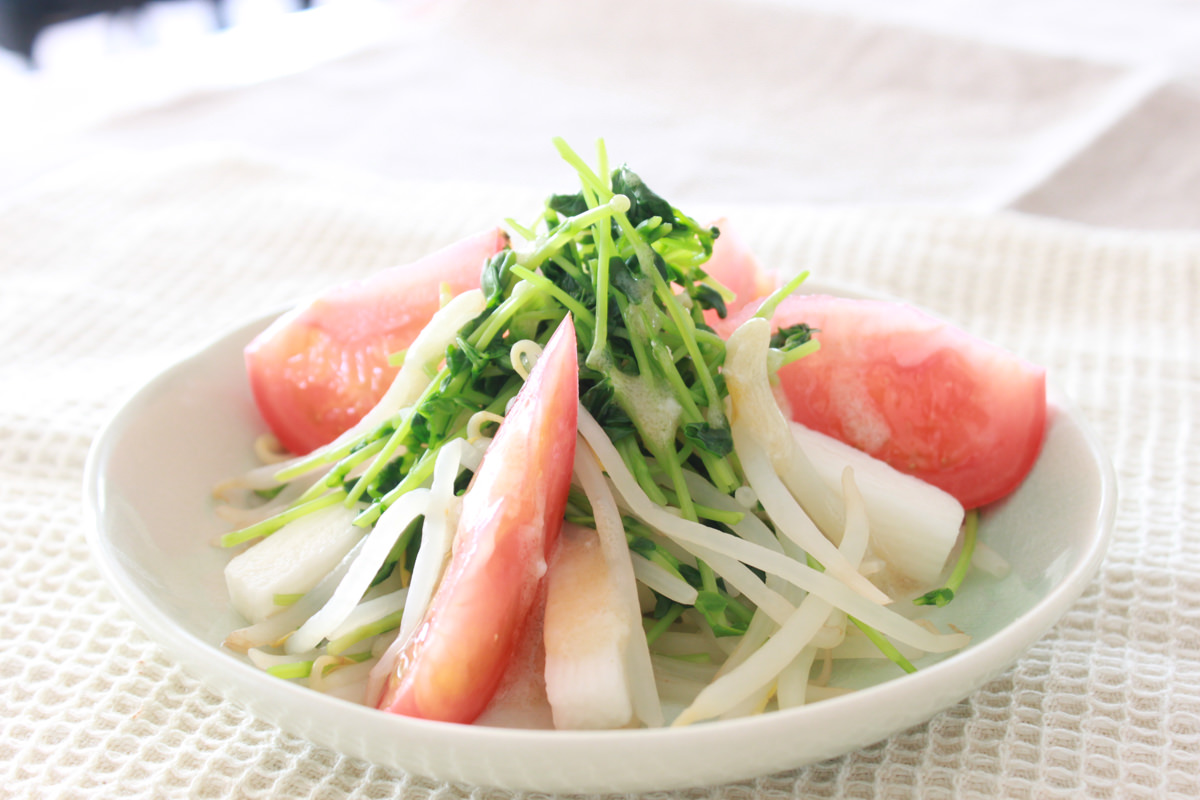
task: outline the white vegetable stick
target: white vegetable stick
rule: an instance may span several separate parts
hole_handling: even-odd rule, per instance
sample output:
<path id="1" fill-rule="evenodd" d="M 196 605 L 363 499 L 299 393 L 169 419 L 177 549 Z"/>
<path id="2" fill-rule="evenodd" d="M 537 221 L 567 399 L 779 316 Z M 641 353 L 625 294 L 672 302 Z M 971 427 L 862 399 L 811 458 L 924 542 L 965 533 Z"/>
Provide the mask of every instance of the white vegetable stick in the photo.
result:
<path id="1" fill-rule="evenodd" d="M 857 568 L 865 556 L 869 543 L 871 529 L 868 510 L 863 496 L 860 490 L 857 475 L 852 467 L 847 466 L 841 471 L 840 480 L 842 493 L 845 503 L 845 525 L 839 552 L 852 568 Z"/>
<path id="2" fill-rule="evenodd" d="M 578 442 L 575 455 L 575 473 L 592 507 L 597 531 L 618 595 L 625 603 L 626 619 L 632 630 L 641 633 L 641 614 L 632 562 L 633 557 L 628 548 L 618 507 L 593 450 L 583 442 Z M 644 635 L 630 636 L 626 651 L 626 666 L 634 714 L 648 727 L 658 727 L 664 724 L 660 700 L 657 694 L 649 652 Z"/>
<path id="3" fill-rule="evenodd" d="M 855 483 L 863 496 L 870 522 L 872 550 L 887 563 L 887 583 L 907 589 L 906 594 L 920 594 L 936 585 L 958 538 L 964 517 L 963 507 L 953 496 L 930 484 L 900 472 L 889 465 L 844 443 L 793 422 L 789 427 L 792 436 L 807 455 L 824 482 L 833 489 L 840 486 L 842 470 L 849 466 L 855 470 Z"/>
<path id="4" fill-rule="evenodd" d="M 385 632 L 373 638 L 371 645 L 371 652 L 373 657 L 377 659 L 383 655 L 394 641 L 396 637 L 397 631 L 393 631 Z"/>
<path id="5" fill-rule="evenodd" d="M 250 648 L 246 654 L 251 662 L 257 667 L 265 671 L 273 667 L 299 663 L 310 661 L 314 662 L 323 658 L 326 665 L 342 663 L 344 659 L 350 655 L 367 651 L 361 646 L 370 642 L 363 642 L 355 653 L 348 653 L 337 656 L 332 656 L 319 649 L 315 649 L 304 653 L 292 654 L 284 654 L 270 653 L 258 648 Z"/>
<path id="6" fill-rule="evenodd" d="M 395 543 L 408 525 L 425 511 L 428 495 L 428 489 L 418 488 L 403 495 L 380 516 L 371 532 L 366 537 L 361 551 L 329 601 L 287 640 L 284 648 L 289 652 L 298 652 L 314 648 L 334 630 L 353 610 L 382 566 Z"/>
<path id="7" fill-rule="evenodd" d="M 406 587 L 408 583 L 408 579 L 403 570 L 392 570 L 386 578 L 371 586 L 362 598 L 362 602 L 366 602 L 390 594 Z"/>
<path id="8" fill-rule="evenodd" d="M 598 423 L 582 406 L 579 410 L 579 430 L 596 454 L 620 495 L 638 516 L 664 534 L 689 547 L 722 554 L 767 572 L 773 572 L 792 583 L 831 602 L 887 636 L 904 641 L 931 652 L 944 652 L 959 649 L 970 641 L 966 634 L 940 634 L 934 633 L 864 598 L 831 576 L 812 569 L 781 554 L 666 512 L 645 495 Z"/>
<path id="9" fill-rule="evenodd" d="M 696 556 L 688 549 L 682 546 L 670 538 L 662 535 L 650 527 L 651 538 L 654 543 L 683 564 L 693 567 L 697 566 Z M 620 494 L 610 480 L 610 485 L 617 496 L 620 508 Z M 625 508 L 624 513 L 637 517 L 636 513 L 630 508 Z"/>
<path id="10" fill-rule="evenodd" d="M 466 439 L 471 442 L 475 442 L 482 439 L 489 438 L 484 436 L 483 429 L 484 425 L 495 423 L 497 425 L 503 421 L 503 416 L 486 410 L 481 410 L 476 412 L 469 418 L 467 426 Z"/>
<path id="11" fill-rule="evenodd" d="M 832 608 L 822 626 L 814 635 L 808 645 L 817 648 L 823 643 L 832 646 L 839 643 L 846 633 L 846 612 L 838 608 Z M 784 551 L 794 559 L 801 560 L 808 558 L 802 549 L 785 539 L 784 544 Z M 854 548 L 847 548 L 846 536 L 842 536 L 840 550 L 847 554 L 847 560 L 862 571 L 862 563 L 856 559 L 848 558 L 848 555 L 854 555 Z M 851 534 L 852 538 L 856 535 L 865 542 L 868 531 L 862 529 L 862 533 Z M 800 590 L 792 587 L 792 590 L 803 595 Z M 855 518 L 852 514 L 850 519 Z"/>
<path id="12" fill-rule="evenodd" d="M 328 601 L 360 551 L 365 540 L 361 538 L 346 556 L 311 590 L 295 603 L 262 622 L 231 632 L 224 642 L 225 646 L 237 652 L 246 652 L 248 648 L 277 645 L 293 632 Z"/>
<path id="13" fill-rule="evenodd" d="M 460 466 L 473 472 L 477 472 L 482 462 L 484 455 L 492 440 L 490 437 L 482 437 L 477 439 L 473 439 L 466 442 L 467 446 L 463 447 L 460 453 Z"/>
<path id="14" fill-rule="evenodd" d="M 514 371 L 520 376 L 522 380 L 526 380 L 542 353 L 542 348 L 537 342 L 527 339 L 523 339 L 514 343 L 510 349 L 510 363 Z"/>
<path id="15" fill-rule="evenodd" d="M 805 511 L 777 475 L 760 442 L 755 440 L 744 421 L 743 414 L 738 414 L 731 425 L 735 448 L 749 483 L 778 530 L 795 544 L 809 553 L 825 567 L 826 571 L 866 598 L 881 605 L 890 603 L 891 599 L 858 572 L 814 524 Z"/>
<path id="16" fill-rule="evenodd" d="M 360 663 L 345 665 L 333 671 L 324 678 L 325 684 L 325 693 L 335 694 L 349 698 L 361 698 L 362 694 L 361 690 L 344 694 L 337 691 L 344 687 L 356 686 L 362 683 L 373 666 L 373 660 L 368 660 Z"/>
<path id="17" fill-rule="evenodd" d="M 640 619 L 632 620 L 596 530 L 565 523 L 547 572 L 546 599 L 543 630 L 545 653 L 543 675 L 555 729 L 565 730 L 622 728 L 628 726 L 634 717 L 626 653 L 631 642 L 641 630 Z"/>
<path id="18" fill-rule="evenodd" d="M 351 524 L 356 512 L 337 503 L 297 518 L 232 558 L 225 566 L 224 576 L 231 603 L 238 612 L 251 622 L 260 622 L 283 610 L 275 601 L 276 595 L 308 593 L 345 556 L 362 536 L 362 531 Z"/>
<path id="19" fill-rule="evenodd" d="M 839 549 L 849 564 L 860 570 L 869 546 L 872 531 L 864 498 L 859 488 L 857 476 L 852 467 L 846 466 L 841 473 L 841 492 L 846 504 L 846 526 Z M 840 644 L 846 633 L 848 622 L 847 614 L 842 609 L 834 608 L 827 617 L 825 622 L 810 642 L 811 647 L 828 649 Z"/>
<path id="20" fill-rule="evenodd" d="M 709 558 L 715 558 L 723 569 L 717 570 L 714 564 L 709 563 L 726 578 L 731 596 L 745 595 L 758 606 L 762 606 L 781 624 L 796 606 L 786 595 L 786 590 L 791 587 L 770 573 L 764 582 L 733 561 L 719 554 L 713 555 L 710 551 Z M 781 542 L 764 523 L 735 500 L 719 491 L 701 476 L 689 470 L 682 470 L 684 480 L 694 499 L 701 503 L 718 509 L 741 514 L 743 518 L 728 526 L 739 536 L 765 548 L 783 552 Z"/>

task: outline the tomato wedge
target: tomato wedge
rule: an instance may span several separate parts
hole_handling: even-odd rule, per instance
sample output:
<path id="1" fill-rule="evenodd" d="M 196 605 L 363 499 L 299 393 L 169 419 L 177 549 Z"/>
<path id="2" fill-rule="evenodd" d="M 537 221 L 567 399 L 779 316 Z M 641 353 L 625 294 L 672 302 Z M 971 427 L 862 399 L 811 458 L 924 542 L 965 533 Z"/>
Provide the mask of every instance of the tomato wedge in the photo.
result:
<path id="1" fill-rule="evenodd" d="M 389 355 L 407 348 L 441 305 L 443 287 L 453 295 L 480 286 L 482 264 L 507 244 L 507 237 L 499 228 L 471 236 L 410 264 L 385 269 L 364 280 L 338 285 L 280 317 L 245 349 L 246 366 L 255 401 L 267 425 L 287 450 L 301 455 L 327 443 L 359 420 L 383 395 L 398 370 L 387 363 Z"/>
<path id="2" fill-rule="evenodd" d="M 555 333 L 500 426 L 464 498 L 451 559 L 423 620 L 397 659 L 397 667 L 389 676 L 378 707 L 394 713 L 427 719 L 471 723 L 486 708 L 501 681 L 534 604 L 551 553 L 561 529 L 574 458 L 578 400 L 578 367 L 573 324 L 569 316 Z"/>
<path id="3" fill-rule="evenodd" d="M 722 218 L 713 224 L 720 232 L 713 245 L 712 255 L 701 269 L 711 277 L 733 292 L 735 296 L 733 300 L 727 303 L 727 319 L 754 301 L 763 298 L 777 288 L 777 279 L 762 269 L 751 251 L 728 220 Z M 725 324 L 716 311 L 710 310 L 705 312 L 706 321 L 719 332 L 723 331 Z M 725 336 L 732 332 L 731 328 L 721 334 Z"/>
<path id="4" fill-rule="evenodd" d="M 1046 420 L 1045 370 L 906 304 L 813 295 L 792 295 L 777 308 L 772 324 L 782 327 L 802 322 L 818 330 L 820 350 L 783 368 L 778 375 L 794 420 L 852 445 L 955 496 L 968 509 L 996 501 L 1016 488 L 1032 467 L 1040 451 Z"/>

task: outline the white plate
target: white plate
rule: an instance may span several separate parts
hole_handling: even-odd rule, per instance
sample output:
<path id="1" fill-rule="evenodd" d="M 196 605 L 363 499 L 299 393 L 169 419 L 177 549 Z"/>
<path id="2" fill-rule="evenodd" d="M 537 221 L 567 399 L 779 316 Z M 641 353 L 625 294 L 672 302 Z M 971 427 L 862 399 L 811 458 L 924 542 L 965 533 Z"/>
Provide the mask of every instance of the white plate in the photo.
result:
<path id="1" fill-rule="evenodd" d="M 270 320 L 263 318 L 231 332 L 153 379 L 123 405 L 95 440 L 84 475 L 90 542 L 110 586 L 140 625 L 202 682 L 281 728 L 348 755 L 440 780 L 546 792 L 632 792 L 724 783 L 779 771 L 843 754 L 922 722 L 962 699 L 1009 666 L 1060 618 L 1093 578 L 1104 555 L 1114 515 L 1116 477 L 1096 441 L 1061 398 L 1053 397 L 1047 440 L 1033 472 L 1013 497 L 985 511 L 980 537 L 1012 563 L 1012 574 L 1003 581 L 973 576 L 950 606 L 932 612 L 939 621 L 951 621 L 974 636 L 970 648 L 904 676 L 891 662 L 865 663 L 852 678 L 863 690 L 794 710 L 675 729 L 585 732 L 511 730 L 406 719 L 349 703 L 267 675 L 220 645 L 227 633 L 242 624 L 229 606 L 221 572 L 229 554 L 211 544 L 226 528 L 212 513 L 209 490 L 216 482 L 253 465 L 250 443 L 263 428 L 252 401 L 243 370 L 242 347 Z"/>

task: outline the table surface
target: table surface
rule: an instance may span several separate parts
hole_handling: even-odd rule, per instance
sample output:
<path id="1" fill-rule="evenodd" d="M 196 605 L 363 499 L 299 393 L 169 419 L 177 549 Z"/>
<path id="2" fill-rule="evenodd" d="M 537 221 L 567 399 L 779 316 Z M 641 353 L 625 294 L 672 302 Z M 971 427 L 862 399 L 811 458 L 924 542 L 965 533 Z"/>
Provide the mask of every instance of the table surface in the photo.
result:
<path id="1" fill-rule="evenodd" d="M 0 546 L 7 569 L 0 587 L 0 796 L 500 797 L 514 792 L 448 785 L 362 763 L 275 730 L 187 674 L 135 625 L 105 586 L 84 542 L 80 481 L 90 440 L 125 396 L 155 372 L 238 321 L 340 279 L 403 261 L 512 210 L 513 201 L 560 188 L 570 177 L 549 143 L 558 134 L 585 148 L 598 136 L 679 207 L 730 216 L 767 264 L 903 295 L 1045 365 L 1094 428 L 1117 468 L 1119 503 L 1112 547 L 1096 581 L 1061 623 L 999 678 L 930 722 L 834 760 L 734 785 L 673 793 L 685 797 L 1162 797 L 1200 794 L 1200 329 L 1193 311 L 1200 292 L 1200 4 L 1176 2 L 950 2 L 678 0 L 592 4 L 343 0 L 169 52 L 135 54 L 87 75 L 0 83 L 8 109 L 0 154 Z"/>

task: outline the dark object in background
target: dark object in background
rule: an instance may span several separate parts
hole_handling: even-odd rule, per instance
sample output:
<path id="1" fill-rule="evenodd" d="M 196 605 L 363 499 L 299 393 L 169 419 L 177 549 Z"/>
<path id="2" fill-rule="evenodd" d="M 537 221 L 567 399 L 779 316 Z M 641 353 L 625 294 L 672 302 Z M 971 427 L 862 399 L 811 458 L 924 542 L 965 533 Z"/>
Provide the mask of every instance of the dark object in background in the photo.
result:
<path id="1" fill-rule="evenodd" d="M 33 56 L 34 44 L 39 34 L 52 24 L 99 13 L 138 13 L 146 4 L 148 0 L 0 0 L 0 47 L 14 52 L 22 56 L 31 68 L 36 66 Z M 223 0 L 209 0 L 213 8 L 214 23 L 219 29 L 228 25 Z"/>
<path id="2" fill-rule="evenodd" d="M 22 56 L 30 68 L 36 67 L 33 55 L 35 41 L 43 30 L 53 24 L 99 13 L 138 13 L 148 4 L 149 0 L 0 0 L 0 48 L 9 50 Z M 212 7 L 215 29 L 225 29 L 229 22 L 226 0 L 206 0 Z M 297 0 L 298 8 L 309 8 L 312 4 L 312 0 Z"/>

